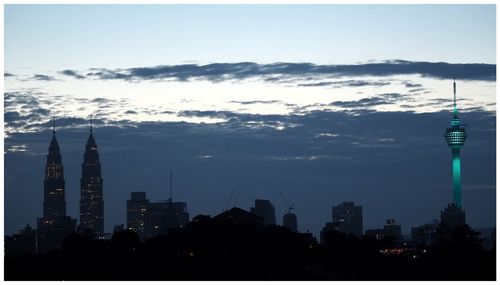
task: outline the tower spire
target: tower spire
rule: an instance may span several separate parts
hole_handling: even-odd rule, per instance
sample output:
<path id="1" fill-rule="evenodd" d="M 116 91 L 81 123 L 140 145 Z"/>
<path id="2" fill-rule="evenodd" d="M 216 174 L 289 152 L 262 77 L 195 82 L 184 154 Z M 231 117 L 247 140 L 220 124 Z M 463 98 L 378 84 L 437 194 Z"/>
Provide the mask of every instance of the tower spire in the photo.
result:
<path id="1" fill-rule="evenodd" d="M 454 104 L 454 109 L 453 109 L 455 117 L 457 114 L 456 98 L 456 87 L 455 76 L 454 78 L 453 84 L 454 100 L 453 98 L 454 102 L 453 100 Z"/>
<path id="2" fill-rule="evenodd" d="M 55 116 L 52 116 L 53 126 L 53 135 L 55 136 L 56 129 L 55 120 Z"/>
<path id="3" fill-rule="evenodd" d="M 90 126 L 90 132 L 92 135 L 92 115 L 90 115 L 90 120 L 89 118 Z"/>

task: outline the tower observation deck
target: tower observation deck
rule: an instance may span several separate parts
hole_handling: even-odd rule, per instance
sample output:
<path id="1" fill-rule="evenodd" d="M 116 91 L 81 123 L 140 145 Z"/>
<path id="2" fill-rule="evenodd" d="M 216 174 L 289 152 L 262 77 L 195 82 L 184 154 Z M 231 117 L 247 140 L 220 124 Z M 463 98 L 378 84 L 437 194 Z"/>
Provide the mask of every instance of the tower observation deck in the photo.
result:
<path id="1" fill-rule="evenodd" d="M 454 79 L 453 85 L 454 97 L 453 117 L 451 120 L 451 125 L 446 130 L 444 135 L 447 143 L 449 147 L 452 151 L 452 164 L 453 186 L 453 201 L 458 207 L 462 207 L 461 188 L 461 173 L 460 150 L 464 145 L 467 135 L 465 128 L 461 126 L 460 119 L 459 121 L 456 100 L 456 84 Z"/>

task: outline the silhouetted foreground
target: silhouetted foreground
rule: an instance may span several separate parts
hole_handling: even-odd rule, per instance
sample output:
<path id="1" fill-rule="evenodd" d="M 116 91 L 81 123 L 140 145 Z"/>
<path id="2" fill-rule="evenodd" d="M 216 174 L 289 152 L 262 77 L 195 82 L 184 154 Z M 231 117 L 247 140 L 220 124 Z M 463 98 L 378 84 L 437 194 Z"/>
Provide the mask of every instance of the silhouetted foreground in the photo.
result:
<path id="1" fill-rule="evenodd" d="M 429 248 L 404 252 L 400 254 L 383 254 L 392 242 L 365 238 L 361 239 L 338 232 L 326 233 L 324 245 L 319 245 L 311 235 L 292 232 L 286 228 L 278 226 L 268 226 L 263 228 L 251 223 L 224 223 L 208 218 L 199 217 L 196 221 L 188 224 L 186 228 L 169 231 L 168 235 L 157 236 L 141 243 L 137 234 L 131 231 L 122 231 L 114 234 L 112 240 L 92 240 L 87 233 L 74 234 L 66 239 L 62 250 L 43 255 L 17 255 L 7 254 L 5 258 L 5 280 L 495 280 L 495 249 L 487 251 L 481 248 L 477 233 L 467 227 L 458 229 L 446 238 L 440 238 Z"/>

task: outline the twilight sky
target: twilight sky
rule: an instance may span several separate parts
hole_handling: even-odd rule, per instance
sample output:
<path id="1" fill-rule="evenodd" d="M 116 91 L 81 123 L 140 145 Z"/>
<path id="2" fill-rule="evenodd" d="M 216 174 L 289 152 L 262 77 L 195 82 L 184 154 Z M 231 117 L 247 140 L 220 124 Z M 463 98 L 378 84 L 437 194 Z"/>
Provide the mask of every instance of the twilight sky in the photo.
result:
<path id="1" fill-rule="evenodd" d="M 439 217 L 439 212 L 451 199 L 451 151 L 447 148 L 443 135 L 451 116 L 452 78 L 456 76 L 459 111 L 470 135 L 462 152 L 463 201 L 468 223 L 475 227 L 495 226 L 496 158 L 496 18 L 495 5 L 66 5 L 5 5 L 4 117 L 5 167 L 5 232 L 9 235 L 42 215 L 44 163 L 51 136 L 49 128 L 51 116 L 56 116 L 65 172 L 68 214 L 78 218 L 79 183 L 84 147 L 88 133 L 87 120 L 91 114 L 96 118 L 94 133 L 100 152 L 104 179 L 105 229 L 111 232 L 113 225 L 126 223 L 126 201 L 132 191 L 145 191 L 151 200 L 168 199 L 168 170 L 173 168 L 175 179 L 174 200 L 187 202 L 191 218 L 200 213 L 216 215 L 224 208 L 233 188 L 235 193 L 230 204 L 249 210 L 255 198 L 272 199 L 279 222 L 287 207 L 278 193 L 283 192 L 295 205 L 301 231 L 311 230 L 315 235 L 331 217 L 331 206 L 350 200 L 363 206 L 365 230 L 382 226 L 387 218 L 397 219 L 406 234 L 411 228 Z"/>

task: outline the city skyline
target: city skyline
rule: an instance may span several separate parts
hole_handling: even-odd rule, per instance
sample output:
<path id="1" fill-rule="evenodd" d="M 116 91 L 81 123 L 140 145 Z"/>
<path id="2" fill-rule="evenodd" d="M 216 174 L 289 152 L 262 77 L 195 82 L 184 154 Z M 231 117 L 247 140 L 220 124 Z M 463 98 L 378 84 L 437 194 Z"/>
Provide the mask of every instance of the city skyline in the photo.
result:
<path id="1" fill-rule="evenodd" d="M 365 6 L 292 6 L 181 6 L 138 6 L 136 11 L 129 6 L 64 6 L 6 5 L 5 12 L 4 118 L 5 168 L 5 230 L 7 234 L 15 232 L 42 215 L 43 158 L 49 141 L 52 115 L 58 119 L 58 141 L 64 161 L 67 215 L 77 217 L 80 192 L 81 158 L 88 132 L 88 116 L 93 115 L 105 183 L 104 232 L 110 232 L 115 224 L 125 224 L 125 208 L 131 192 L 147 192 L 150 200 L 166 200 L 169 196 L 167 173 L 171 168 L 177 173 L 174 200 L 187 202 L 189 214 L 219 215 L 230 197 L 230 205 L 249 210 L 255 199 L 271 200 L 276 210 L 276 220 L 281 221 L 289 206 L 278 196 L 281 191 L 294 204 L 300 231 L 318 234 L 331 215 L 330 208 L 347 200 L 363 206 L 364 229 L 379 228 L 389 217 L 397 220 L 406 235 L 411 228 L 436 219 L 443 207 L 453 201 L 449 151 L 442 137 L 450 118 L 453 104 L 452 79 L 457 78 L 457 104 L 470 136 L 461 154 L 463 206 L 471 226 L 478 228 L 495 226 L 496 170 L 496 104 L 495 5 L 378 5 L 372 10 Z M 105 46 L 96 28 L 104 30 L 109 44 Z M 134 27 L 125 19 L 145 19 Z M 29 29 L 31 21 L 40 21 L 36 29 Z M 200 31 L 196 30 L 200 23 L 206 23 Z"/>

